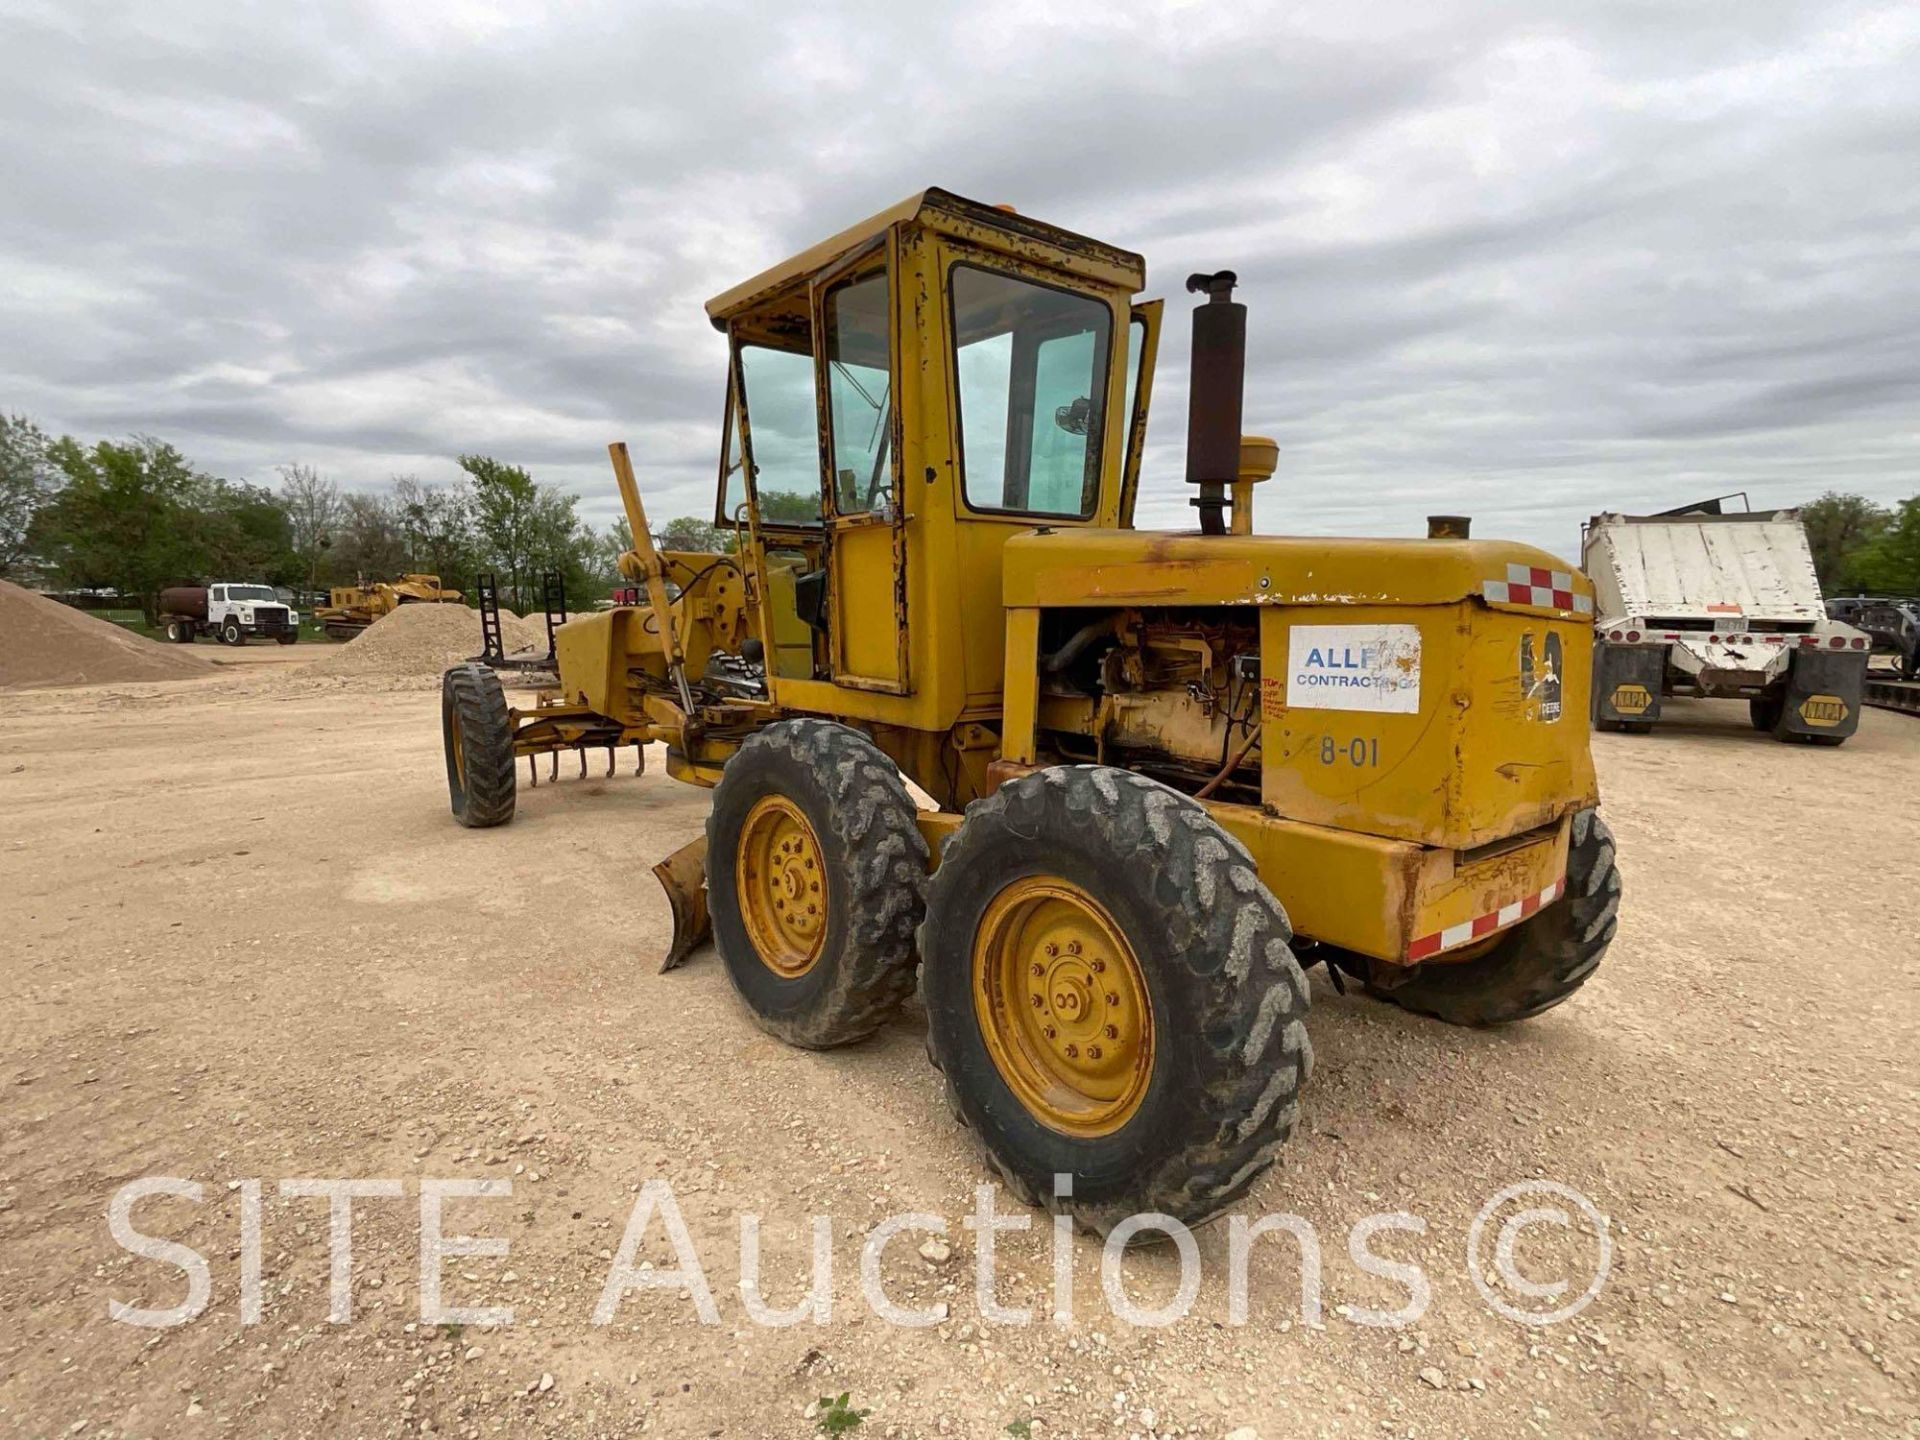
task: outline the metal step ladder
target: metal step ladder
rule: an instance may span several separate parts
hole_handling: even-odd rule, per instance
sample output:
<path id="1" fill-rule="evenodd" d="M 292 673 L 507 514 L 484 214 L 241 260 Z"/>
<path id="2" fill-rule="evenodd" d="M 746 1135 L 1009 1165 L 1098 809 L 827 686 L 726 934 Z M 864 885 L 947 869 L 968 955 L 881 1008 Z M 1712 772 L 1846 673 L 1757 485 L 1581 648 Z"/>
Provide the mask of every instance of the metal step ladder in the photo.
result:
<path id="1" fill-rule="evenodd" d="M 556 630 L 568 622 L 563 574 L 559 571 L 550 569 L 542 572 L 541 579 L 548 645 L 546 660 L 550 666 L 556 661 Z"/>
<path id="2" fill-rule="evenodd" d="M 497 667 L 505 656 L 499 606 L 497 579 L 495 572 L 482 572 L 476 578 L 484 650 L 475 660 Z"/>

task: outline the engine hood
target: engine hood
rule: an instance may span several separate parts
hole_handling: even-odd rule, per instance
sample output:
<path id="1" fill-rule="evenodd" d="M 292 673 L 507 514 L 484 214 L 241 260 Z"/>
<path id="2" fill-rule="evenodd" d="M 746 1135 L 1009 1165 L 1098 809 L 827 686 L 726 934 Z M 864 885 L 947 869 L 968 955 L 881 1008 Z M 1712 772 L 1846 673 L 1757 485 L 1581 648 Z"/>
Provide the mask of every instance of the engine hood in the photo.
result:
<path id="1" fill-rule="evenodd" d="M 1566 561 L 1534 547 L 1508 541 L 1335 537 L 1225 536 L 1076 527 L 1030 531 L 1009 539 L 1004 550 L 1004 602 L 1011 607 L 1055 607 L 1118 604 L 1145 605 L 1447 605 L 1474 596 L 1497 608 L 1592 618 L 1594 593 L 1588 579 Z"/>

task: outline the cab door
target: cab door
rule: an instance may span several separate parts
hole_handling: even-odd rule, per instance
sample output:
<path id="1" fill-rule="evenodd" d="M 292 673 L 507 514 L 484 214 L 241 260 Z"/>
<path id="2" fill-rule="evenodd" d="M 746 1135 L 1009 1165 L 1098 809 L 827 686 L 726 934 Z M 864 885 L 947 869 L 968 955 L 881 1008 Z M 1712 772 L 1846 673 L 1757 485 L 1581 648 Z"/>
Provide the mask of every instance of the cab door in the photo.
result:
<path id="1" fill-rule="evenodd" d="M 852 255 L 814 281 L 811 297 L 818 399 L 828 595 L 830 672 L 834 683 L 851 688 L 895 694 L 910 694 L 907 633 L 905 512 L 901 501 L 898 357 L 894 352 L 897 306 L 892 235 Z"/>

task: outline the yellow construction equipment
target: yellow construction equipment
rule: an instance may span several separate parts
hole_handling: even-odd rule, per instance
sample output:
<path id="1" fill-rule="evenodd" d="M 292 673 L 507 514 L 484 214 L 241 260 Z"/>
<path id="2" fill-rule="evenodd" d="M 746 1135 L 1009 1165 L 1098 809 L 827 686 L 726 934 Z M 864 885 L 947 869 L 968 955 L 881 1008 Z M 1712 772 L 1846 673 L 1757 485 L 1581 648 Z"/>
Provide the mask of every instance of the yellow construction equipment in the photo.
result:
<path id="1" fill-rule="evenodd" d="M 1466 1025 L 1517 1021 L 1563 1001 L 1593 972 L 1613 934 L 1620 887 L 1587 746 L 1593 590 L 1566 562 L 1517 543 L 1469 539 L 1457 518 L 1424 539 L 1279 538 L 1252 534 L 1253 494 L 1278 463 L 1275 442 L 1240 433 L 1245 321 L 1230 272 L 1196 277 L 1187 464 L 1198 528 L 1174 534 L 1132 528 L 1163 305 L 1144 300 L 1141 257 L 1006 210 L 930 189 L 713 299 L 706 309 L 731 353 L 715 522 L 735 537 L 730 553 L 656 552 L 623 445 L 611 454 L 637 546 L 621 563 L 649 600 L 574 619 L 557 633 L 559 686 L 516 709 L 483 665 L 448 671 L 442 707 L 453 812 L 470 827 L 512 818 L 517 758 L 664 741 L 669 774 L 716 790 L 704 839 L 658 866 L 677 921 L 671 965 L 711 932 L 731 982 L 759 1024 L 796 1045 L 825 1048 L 870 1036 L 919 984 L 951 1101 L 1017 1193 L 1102 1230 L 1143 1209 L 1197 1221 L 1222 1211 L 1269 1165 L 1291 1129 L 1311 1061 L 1304 963 L 1410 1009 Z"/>
<path id="2" fill-rule="evenodd" d="M 329 605 L 316 607 L 314 617 L 329 638 L 349 641 L 377 620 L 402 605 L 414 603 L 459 603 L 462 599 L 461 591 L 443 587 L 437 575 L 408 573 L 394 580 L 330 588 Z"/>

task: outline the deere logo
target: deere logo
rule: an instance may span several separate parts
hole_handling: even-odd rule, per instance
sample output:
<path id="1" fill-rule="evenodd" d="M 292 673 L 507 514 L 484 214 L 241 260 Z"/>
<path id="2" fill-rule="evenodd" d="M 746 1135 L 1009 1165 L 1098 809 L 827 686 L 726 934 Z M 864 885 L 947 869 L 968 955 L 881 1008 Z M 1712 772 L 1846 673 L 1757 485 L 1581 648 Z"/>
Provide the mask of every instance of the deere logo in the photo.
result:
<path id="1" fill-rule="evenodd" d="M 1840 724 L 1848 717 L 1849 711 L 1844 701 L 1833 695 L 1816 694 L 1808 697 L 1800 703 L 1799 712 L 1804 722 L 1811 726 L 1830 727 Z"/>
<path id="2" fill-rule="evenodd" d="M 1646 686 L 1630 683 L 1616 686 L 1611 697 L 1611 704 L 1617 712 L 1627 715 L 1641 715 L 1652 705 L 1652 697 Z"/>

